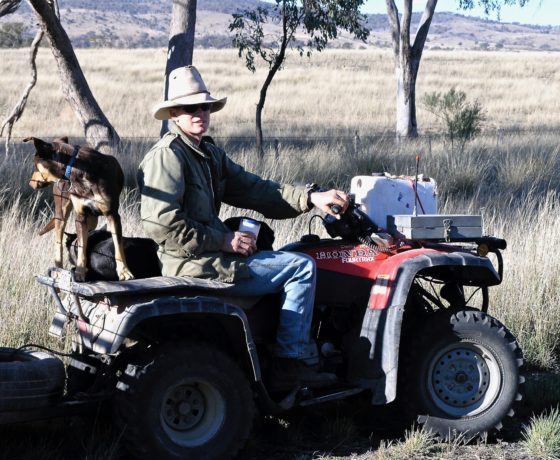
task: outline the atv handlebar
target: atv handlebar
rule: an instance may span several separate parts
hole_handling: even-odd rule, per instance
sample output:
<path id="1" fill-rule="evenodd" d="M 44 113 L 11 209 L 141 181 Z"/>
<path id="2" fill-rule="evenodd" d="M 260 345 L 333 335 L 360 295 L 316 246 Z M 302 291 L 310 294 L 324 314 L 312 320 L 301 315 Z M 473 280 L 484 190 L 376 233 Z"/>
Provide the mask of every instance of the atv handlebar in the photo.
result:
<path id="1" fill-rule="evenodd" d="M 378 227 L 370 218 L 367 214 L 363 212 L 355 202 L 353 196 L 349 194 L 349 203 L 346 211 L 342 214 L 342 206 L 335 204 L 330 206 L 332 213 L 340 217 L 338 218 L 328 215 L 322 219 L 328 234 L 334 238 L 338 236 L 346 239 L 355 240 L 359 240 L 363 238 L 369 238 L 372 234 L 378 232 Z M 317 186 L 316 191 L 325 191 Z"/>
<path id="2" fill-rule="evenodd" d="M 330 205 L 331 210 L 335 215 L 339 215 L 341 213 L 342 209 L 342 207 L 338 205 L 334 204 L 331 207 Z"/>

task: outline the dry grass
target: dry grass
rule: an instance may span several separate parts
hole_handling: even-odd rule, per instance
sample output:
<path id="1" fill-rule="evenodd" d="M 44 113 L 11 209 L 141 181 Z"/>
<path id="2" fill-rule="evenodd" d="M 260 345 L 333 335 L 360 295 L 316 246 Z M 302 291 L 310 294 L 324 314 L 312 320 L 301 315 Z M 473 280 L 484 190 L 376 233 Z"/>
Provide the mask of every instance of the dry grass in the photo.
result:
<path id="1" fill-rule="evenodd" d="M 540 368 L 552 369 L 559 365 L 557 352 L 560 341 L 560 285 L 557 274 L 560 270 L 560 229 L 558 184 L 553 180 L 553 171 L 559 171 L 558 136 L 529 136 L 521 143 L 519 137 L 507 137 L 497 149 L 493 138 L 476 140 L 461 156 L 449 154 L 444 145 L 433 143 L 431 152 L 423 155 L 423 171 L 434 177 L 439 184 L 440 208 L 443 212 L 474 213 L 483 212 L 487 233 L 506 238 L 510 247 L 504 252 L 505 278 L 501 286 L 491 289 L 491 313 L 503 321 L 518 338 L 529 363 Z M 32 147 L 18 144 L 17 152 L 3 164 L 0 173 L 6 183 L 17 182 L 3 192 L 2 219 L 0 223 L 0 248 L 5 255 L 0 272 L 0 284 L 7 287 L 0 294 L 3 308 L 0 312 L 0 336 L 4 343 L 19 343 L 30 340 L 41 341 L 45 336 L 48 302 L 42 288 L 33 283 L 33 274 L 44 271 L 51 261 L 51 236 L 37 237 L 37 230 L 51 214 L 49 193 L 42 193 L 40 200 L 28 188 L 25 178 L 31 168 L 30 163 L 17 161 Z M 376 171 L 407 172 L 418 146 L 413 144 L 396 149 L 391 142 L 380 141 L 356 152 L 343 143 L 321 144 L 310 147 L 285 147 L 277 160 L 270 151 L 262 162 L 255 161 L 253 151 L 243 148 L 231 149 L 231 156 L 248 169 L 284 182 L 315 182 L 347 189 L 352 176 Z M 127 172 L 128 184 L 121 204 L 125 235 L 142 235 L 138 209 L 138 198 L 134 183 L 135 168 L 148 142 L 126 144 L 120 158 Z M 304 215 L 294 220 L 269 222 L 276 232 L 276 248 L 308 232 L 310 215 Z M 223 212 L 223 218 L 240 214 L 240 210 L 225 206 Z M 312 232 L 323 232 L 318 220 L 312 220 Z"/>
<path id="2" fill-rule="evenodd" d="M 395 121 L 395 84 L 393 76 L 393 59 L 389 50 L 329 50 L 313 55 L 310 60 L 291 54 L 285 67 L 275 78 L 269 92 L 264 112 L 265 136 L 295 136 L 318 137 L 340 134 L 353 135 L 356 130 L 363 136 L 369 133 L 393 129 Z M 469 97 L 479 99 L 488 112 L 488 129 L 550 129 L 560 125 L 560 61 L 555 53 L 536 52 L 530 53 L 504 52 L 500 53 L 427 51 L 424 55 L 418 81 L 418 101 L 426 93 L 447 90 L 454 86 L 466 92 Z M 158 135 L 158 127 L 149 114 L 149 108 L 160 98 L 162 70 L 165 62 L 164 49 L 105 50 L 77 50 L 78 57 L 90 85 L 102 108 L 123 137 L 149 137 Z M 254 135 L 254 110 L 260 86 L 265 78 L 265 69 L 259 69 L 253 76 L 243 65 L 234 50 L 195 50 L 195 61 L 214 94 L 228 96 L 228 108 L 214 117 L 214 134 L 221 137 Z M 42 49 L 39 55 L 39 73 L 38 84 L 27 110 L 14 131 L 14 136 L 66 134 L 78 137 L 82 132 L 71 110 L 62 98 L 55 63 L 48 49 Z M 16 102 L 28 79 L 26 50 L 0 50 L 0 112 L 5 113 Z M 440 125 L 426 112 L 419 108 L 418 114 L 421 131 L 438 130 Z"/>

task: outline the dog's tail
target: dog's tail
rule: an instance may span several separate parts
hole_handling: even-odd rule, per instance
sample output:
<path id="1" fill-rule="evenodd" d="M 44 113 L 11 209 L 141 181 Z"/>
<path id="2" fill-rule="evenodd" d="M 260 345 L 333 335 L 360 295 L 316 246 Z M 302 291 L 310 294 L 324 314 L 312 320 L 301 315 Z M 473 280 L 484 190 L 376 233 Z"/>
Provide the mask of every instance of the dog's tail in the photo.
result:
<path id="1" fill-rule="evenodd" d="M 54 229 L 55 225 L 55 219 L 53 218 L 39 231 L 39 235 L 43 235 Z"/>

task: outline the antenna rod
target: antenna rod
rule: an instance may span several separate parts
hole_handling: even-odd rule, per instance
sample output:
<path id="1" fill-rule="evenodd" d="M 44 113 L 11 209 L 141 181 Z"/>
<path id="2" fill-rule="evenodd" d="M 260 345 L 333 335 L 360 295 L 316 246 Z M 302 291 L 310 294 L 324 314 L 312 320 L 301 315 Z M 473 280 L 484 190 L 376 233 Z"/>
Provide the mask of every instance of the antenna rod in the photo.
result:
<path id="1" fill-rule="evenodd" d="M 419 165 L 420 157 L 417 153 L 416 158 L 416 171 L 414 189 L 414 196 L 415 200 L 414 201 L 413 216 L 417 216 L 417 204 L 418 194 L 417 189 L 418 177 Z"/>

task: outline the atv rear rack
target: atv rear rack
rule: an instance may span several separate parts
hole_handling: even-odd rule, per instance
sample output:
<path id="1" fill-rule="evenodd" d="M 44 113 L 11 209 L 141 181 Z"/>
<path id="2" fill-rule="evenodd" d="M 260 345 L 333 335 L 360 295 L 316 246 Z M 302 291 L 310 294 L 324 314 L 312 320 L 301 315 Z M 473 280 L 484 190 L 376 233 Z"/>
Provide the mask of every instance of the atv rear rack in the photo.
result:
<path id="1" fill-rule="evenodd" d="M 120 281 L 106 281 L 78 282 L 75 278 L 74 270 L 51 267 L 46 275 L 37 275 L 36 279 L 40 283 L 47 286 L 56 303 L 59 312 L 68 317 L 77 317 L 89 323 L 81 308 L 80 297 L 84 298 L 90 301 L 104 301 L 111 305 L 116 305 L 124 298 L 136 297 L 149 295 L 153 296 L 165 293 L 186 293 L 196 291 L 223 291 L 232 285 L 230 284 L 212 280 L 208 280 L 189 277 L 173 276 L 161 276 L 149 278 Z M 67 310 L 60 297 L 60 291 L 70 294 L 77 308 L 77 315 Z"/>

